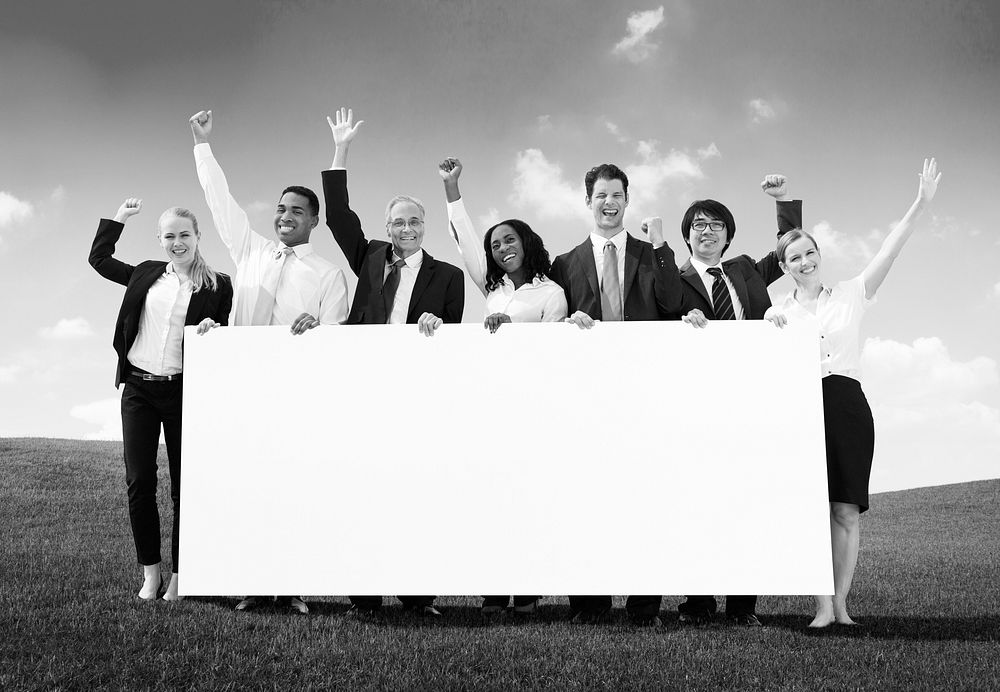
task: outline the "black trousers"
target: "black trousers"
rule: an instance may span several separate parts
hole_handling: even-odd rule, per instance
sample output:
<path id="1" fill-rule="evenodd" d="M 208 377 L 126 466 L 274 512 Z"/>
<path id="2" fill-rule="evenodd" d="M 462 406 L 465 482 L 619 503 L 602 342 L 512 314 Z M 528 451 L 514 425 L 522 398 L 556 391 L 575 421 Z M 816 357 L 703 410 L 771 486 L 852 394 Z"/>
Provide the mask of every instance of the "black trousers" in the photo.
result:
<path id="1" fill-rule="evenodd" d="M 482 607 L 493 606 L 498 606 L 502 608 L 506 608 L 510 602 L 512 596 L 483 596 L 483 600 Z M 513 604 L 515 607 L 526 606 L 540 599 L 540 596 L 513 596 Z"/>
<path id="2" fill-rule="evenodd" d="M 650 618 L 658 615 L 661 603 L 662 596 L 639 595 L 628 596 L 626 603 L 626 611 L 629 616 L 640 618 Z M 580 612 L 596 614 L 610 609 L 612 605 L 612 596 L 569 596 L 571 614 L 575 615 Z"/>
<path id="3" fill-rule="evenodd" d="M 160 520 L 156 501 L 157 479 L 157 457 L 161 425 L 163 430 L 167 451 L 173 508 L 173 519 L 171 549 L 172 571 L 178 572 L 178 564 L 181 462 L 181 425 L 182 381 L 155 382 L 129 376 L 125 382 L 121 403 L 126 480 L 129 514 L 138 562 L 143 565 L 152 565 L 161 562 L 160 543 Z"/>
<path id="4" fill-rule="evenodd" d="M 679 604 L 677 612 L 692 615 L 714 615 L 718 607 L 714 596 L 696 595 L 688 595 L 684 603 Z M 730 616 L 751 615 L 755 614 L 757 595 L 728 595 L 726 599 L 726 615 Z"/>

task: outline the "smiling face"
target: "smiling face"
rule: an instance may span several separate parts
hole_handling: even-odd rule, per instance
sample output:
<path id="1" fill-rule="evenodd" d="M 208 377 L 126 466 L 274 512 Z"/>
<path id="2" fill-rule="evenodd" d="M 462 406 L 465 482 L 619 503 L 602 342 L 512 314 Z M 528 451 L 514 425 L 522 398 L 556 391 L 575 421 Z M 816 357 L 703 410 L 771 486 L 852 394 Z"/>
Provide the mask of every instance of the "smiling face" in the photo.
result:
<path id="1" fill-rule="evenodd" d="M 821 261 L 820 252 L 810 237 L 801 237 L 789 244 L 785 250 L 785 256 L 783 261 L 779 262 L 781 269 L 792 277 L 798 285 L 808 285 L 819 281 L 819 276 Z"/>
<path id="2" fill-rule="evenodd" d="M 623 229 L 625 209 L 628 205 L 628 197 L 621 180 L 617 179 L 610 180 L 601 178 L 595 181 L 592 194 L 587 203 L 591 209 L 595 222 L 595 232 L 604 237 L 609 238 L 615 235 Z"/>
<path id="3" fill-rule="evenodd" d="M 719 263 L 728 241 L 728 230 L 724 222 L 702 211 L 697 211 L 691 225 L 689 239 L 692 255 L 700 261 L 710 266 L 714 266 Z M 703 226 L 703 230 L 698 230 Z"/>
<path id="4" fill-rule="evenodd" d="M 193 262 L 200 237 L 190 219 L 168 214 L 160 220 L 158 239 L 168 258 L 175 268 L 185 268 Z"/>
<path id="5" fill-rule="evenodd" d="M 497 265 L 508 275 L 515 274 L 520 271 L 524 261 L 524 251 L 521 239 L 515 230 L 510 225 L 502 224 L 494 229 L 491 235 L 491 254 Z"/>
<path id="6" fill-rule="evenodd" d="M 318 224 L 318 217 L 312 213 L 309 201 L 304 195 L 289 191 L 283 194 L 277 205 L 274 218 L 274 229 L 279 240 L 291 247 L 309 242 L 309 238 L 312 230 Z"/>
<path id="7" fill-rule="evenodd" d="M 394 204 L 389 213 L 389 219 L 387 223 L 387 233 L 393 245 L 395 253 L 400 257 L 405 259 L 416 252 L 421 248 L 424 232 L 423 214 L 420 208 L 412 202 L 406 201 L 401 201 Z"/>

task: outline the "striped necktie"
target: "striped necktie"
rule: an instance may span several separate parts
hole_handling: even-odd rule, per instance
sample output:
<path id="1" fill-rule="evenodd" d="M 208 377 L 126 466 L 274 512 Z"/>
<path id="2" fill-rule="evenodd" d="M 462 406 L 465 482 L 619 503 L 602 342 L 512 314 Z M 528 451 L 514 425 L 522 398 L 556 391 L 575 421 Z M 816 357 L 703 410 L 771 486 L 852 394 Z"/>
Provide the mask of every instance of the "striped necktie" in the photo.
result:
<path id="1" fill-rule="evenodd" d="M 735 319 L 735 313 L 728 287 L 724 279 L 722 270 L 718 267 L 711 267 L 706 270 L 714 279 L 712 290 L 712 297 L 714 313 L 717 320 L 728 320 Z"/>

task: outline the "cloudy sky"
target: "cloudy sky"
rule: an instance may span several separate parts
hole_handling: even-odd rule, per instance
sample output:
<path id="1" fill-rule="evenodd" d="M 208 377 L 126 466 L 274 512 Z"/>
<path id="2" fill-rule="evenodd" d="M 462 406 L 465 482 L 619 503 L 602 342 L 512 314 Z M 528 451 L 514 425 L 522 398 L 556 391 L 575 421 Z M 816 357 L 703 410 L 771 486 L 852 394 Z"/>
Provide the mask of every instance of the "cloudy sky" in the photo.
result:
<path id="1" fill-rule="evenodd" d="M 626 4 L 589 0 L 474 2 L 80 2 L 40 0 L 7 6 L 0 37 L 0 285 L 7 317 L 0 348 L 0 435 L 90 438 L 121 435 L 110 340 L 123 289 L 100 278 L 85 262 L 99 217 L 111 217 L 125 196 L 143 197 L 146 212 L 131 221 L 117 255 L 132 262 L 157 256 L 154 220 L 169 205 L 189 206 L 202 218 L 204 254 L 223 272 L 234 269 L 214 230 L 195 175 L 187 118 L 202 107 L 215 113 L 214 150 L 256 227 L 267 233 L 274 202 L 286 184 L 318 186 L 333 155 L 325 116 L 344 104 L 366 121 L 350 155 L 352 205 L 376 233 L 387 198 L 404 191 L 428 203 L 427 250 L 446 261 L 461 264 L 448 236 L 437 161 L 456 155 L 466 164 L 462 189 L 471 214 L 482 222 L 520 216 L 541 233 L 552 253 L 566 252 L 588 232 L 581 177 L 595 163 L 615 161 L 631 175 L 630 230 L 645 215 L 662 215 L 680 259 L 687 258 L 677 224 L 692 199 L 714 197 L 732 208 L 739 227 L 731 252 L 761 255 L 773 247 L 773 207 L 757 186 L 764 173 L 786 173 L 824 252 L 828 280 L 858 273 L 914 198 L 921 161 L 934 154 L 945 174 L 938 197 L 891 273 L 865 323 L 865 387 L 876 414 L 879 440 L 872 488 L 894 488 L 1000 476 L 1000 239 L 993 216 L 999 186 L 1000 6 L 990 0 L 943 2 L 908 0 L 856 3 L 783 0 Z M 313 234 L 317 251 L 346 269 L 346 262 L 323 225 Z M 481 320 L 484 303 L 470 282 L 465 321 Z M 775 297 L 790 290 L 784 279 L 773 287 Z"/>

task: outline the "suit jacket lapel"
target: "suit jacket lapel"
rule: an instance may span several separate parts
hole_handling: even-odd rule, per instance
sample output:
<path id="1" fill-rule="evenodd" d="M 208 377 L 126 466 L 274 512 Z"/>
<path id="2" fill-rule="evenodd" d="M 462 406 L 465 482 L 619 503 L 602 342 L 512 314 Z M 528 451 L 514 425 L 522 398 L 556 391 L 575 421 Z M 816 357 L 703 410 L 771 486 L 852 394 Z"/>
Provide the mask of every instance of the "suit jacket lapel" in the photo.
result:
<path id="1" fill-rule="evenodd" d="M 600 298 L 600 290 L 598 277 L 596 271 L 596 266 L 593 256 L 593 245 L 589 237 L 573 251 L 573 257 L 578 264 L 582 274 L 585 276 L 599 307 L 601 303 Z"/>
<path id="2" fill-rule="evenodd" d="M 436 260 L 425 251 L 421 250 L 423 257 L 422 262 L 416 278 L 408 307 L 407 316 L 407 320 L 416 319 L 413 315 L 414 309 L 418 302 L 422 294 L 428 286 L 434 274 L 436 267 Z"/>
<path id="3" fill-rule="evenodd" d="M 627 234 L 626 245 L 625 272 L 622 295 L 623 297 L 623 302 L 627 300 L 631 286 L 634 280 L 639 262 L 644 248 L 644 244 L 631 236 Z"/>
<path id="4" fill-rule="evenodd" d="M 703 298 L 708 306 L 712 306 L 712 302 L 703 281 L 698 273 L 689 260 L 688 260 L 681 269 L 681 278 L 689 283 Z"/>
<path id="5" fill-rule="evenodd" d="M 373 323 L 386 323 L 389 316 L 384 314 L 385 312 L 382 291 L 386 264 L 391 255 L 391 244 L 381 244 L 378 248 L 373 251 L 368 266 L 369 292 L 369 304 L 367 310 L 370 316 L 365 318 Z"/>
<path id="6" fill-rule="evenodd" d="M 750 319 L 750 303 L 746 284 L 741 272 L 736 269 L 736 267 L 728 263 L 723 263 L 723 270 L 735 289 L 738 298 L 743 309 L 744 319 Z"/>
<path id="7" fill-rule="evenodd" d="M 136 278 L 135 283 L 130 286 L 127 291 L 127 298 L 129 302 L 128 311 L 139 309 L 142 304 L 143 306 L 148 291 L 157 280 L 163 275 L 166 266 L 165 262 L 157 262 L 156 264 L 149 267 L 149 270 Z"/>
<path id="8" fill-rule="evenodd" d="M 208 287 L 204 287 L 197 292 L 192 293 L 185 319 L 185 325 L 196 324 L 201 320 L 197 317 L 204 314 L 207 301 L 210 294 Z"/>

